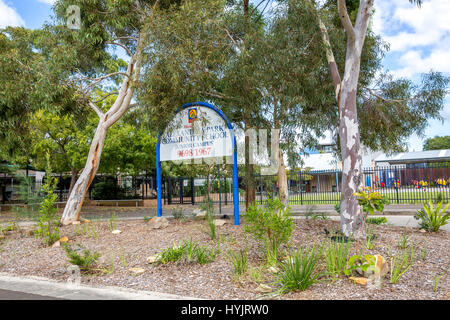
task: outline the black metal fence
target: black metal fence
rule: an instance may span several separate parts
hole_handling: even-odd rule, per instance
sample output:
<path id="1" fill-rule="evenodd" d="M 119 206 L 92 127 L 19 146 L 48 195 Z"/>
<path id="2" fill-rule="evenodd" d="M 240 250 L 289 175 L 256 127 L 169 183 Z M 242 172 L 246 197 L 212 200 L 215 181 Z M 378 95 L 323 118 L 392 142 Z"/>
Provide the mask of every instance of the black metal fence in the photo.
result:
<path id="1" fill-rule="evenodd" d="M 411 204 L 422 203 L 428 199 L 450 201 L 450 165 L 441 165 L 431 164 L 412 168 L 396 166 L 369 168 L 363 169 L 363 176 L 364 186 L 373 188 L 388 198 L 392 204 Z M 295 205 L 322 204 L 337 204 L 340 200 L 340 186 L 342 175 L 341 170 L 322 170 L 320 171 L 289 171 L 288 177 L 289 203 Z M 209 183 L 209 197 L 216 203 L 220 202 L 227 204 L 233 201 L 233 195 L 231 178 L 223 178 L 219 180 L 215 179 L 208 182 L 206 178 L 175 177 L 168 177 L 163 180 L 163 188 L 164 204 L 183 204 L 198 203 L 207 197 L 207 187 Z M 266 198 L 278 194 L 277 176 L 259 176 L 254 176 L 256 200 L 257 203 L 263 203 Z M 239 203 L 245 203 L 245 180 L 240 176 L 239 181 Z"/>
<path id="2" fill-rule="evenodd" d="M 154 176 L 140 176 L 136 177 L 124 176 L 115 176 L 97 175 L 88 190 L 87 198 L 91 200 L 114 200 L 137 199 L 152 199 L 156 198 L 156 181 Z M 23 183 L 23 178 L 18 176 L 4 176 L 0 178 L 0 203 L 19 203 L 23 201 L 21 198 L 20 184 Z M 67 201 L 69 194 L 71 176 L 62 175 L 54 175 L 59 180 L 55 192 L 58 196 L 58 201 L 63 202 Z M 39 195 L 42 185 L 42 181 L 36 181 L 35 176 L 30 176 L 30 180 L 29 194 Z"/>
<path id="3" fill-rule="evenodd" d="M 428 199 L 450 201 L 450 164 L 441 165 L 429 164 L 418 167 L 405 167 L 393 166 L 387 167 L 365 168 L 363 173 L 364 185 L 375 189 L 387 197 L 394 204 L 409 204 L 422 203 Z M 233 200 L 232 179 L 228 178 L 184 177 L 162 177 L 162 192 L 164 204 L 196 204 L 202 202 L 208 195 L 216 203 L 231 204 Z M 342 172 L 338 170 L 324 170 L 320 171 L 292 171 L 288 172 L 289 203 L 293 205 L 328 204 L 334 204 L 339 203 Z M 156 177 L 151 175 L 132 177 L 111 177 L 98 175 L 89 188 L 88 199 L 156 199 Z M 277 176 L 254 176 L 256 203 L 263 203 L 268 197 L 278 194 Z M 13 177 L 0 177 L 0 203 L 20 202 L 17 191 L 19 180 Z M 57 192 L 60 202 L 67 201 L 70 182 L 70 176 L 60 175 Z M 239 177 L 239 203 L 245 203 L 245 182 L 243 177 Z M 37 193 L 40 189 L 40 183 L 34 183 L 31 191 Z"/>

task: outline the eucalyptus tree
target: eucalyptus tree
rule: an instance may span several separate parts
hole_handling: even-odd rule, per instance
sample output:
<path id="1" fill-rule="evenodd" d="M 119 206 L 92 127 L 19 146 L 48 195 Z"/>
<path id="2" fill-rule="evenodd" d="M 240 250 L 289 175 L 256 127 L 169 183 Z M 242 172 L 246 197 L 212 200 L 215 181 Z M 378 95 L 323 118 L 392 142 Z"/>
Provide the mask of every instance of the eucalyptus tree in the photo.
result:
<path id="1" fill-rule="evenodd" d="M 154 23 L 154 29 L 151 33 L 154 53 L 149 62 L 151 72 L 145 75 L 143 89 L 137 99 L 148 106 L 149 121 L 162 129 L 168 123 L 176 109 L 187 101 L 205 100 L 213 103 L 224 111 L 227 116 L 238 128 L 245 129 L 261 127 L 261 110 L 262 96 L 258 89 L 260 80 L 251 76 L 257 73 L 258 67 L 253 58 L 250 38 L 263 37 L 263 21 L 256 8 L 244 5 L 244 12 L 242 2 L 219 0 L 212 1 L 189 1 L 177 11 L 169 11 Z M 249 163 L 248 146 L 245 168 L 246 205 L 254 201 L 255 189 L 253 181 L 253 164 Z M 245 18 L 252 13 L 251 18 Z M 197 165 L 199 170 L 205 171 Z"/>
<path id="2" fill-rule="evenodd" d="M 371 81 L 361 83 L 360 75 L 365 75 L 361 70 L 365 40 L 371 33 L 369 25 L 373 10 L 374 0 L 366 0 L 362 1 L 350 0 L 325 1 L 324 5 L 320 6 L 309 0 L 302 2 L 316 9 L 316 24 L 320 27 L 325 48 L 329 69 L 333 83 L 339 118 L 339 134 L 340 152 L 343 162 L 341 190 L 341 230 L 346 235 L 351 235 L 360 230 L 362 223 L 362 213 L 354 194 L 359 190 L 363 183 L 362 174 L 362 158 L 360 150 L 361 140 L 372 149 L 397 150 L 404 148 L 404 139 L 414 132 L 422 133 L 429 118 L 440 118 L 439 112 L 442 108 L 449 79 L 438 72 L 432 72 L 422 76 L 422 85 L 415 85 L 408 79 L 394 79 L 389 74 L 383 73 Z M 346 39 L 345 55 L 339 58 L 335 56 L 336 42 L 342 43 Z M 332 32 L 339 35 L 333 44 Z M 336 17 L 340 22 L 340 28 L 336 28 Z M 421 0 L 410 0 L 420 6 Z M 289 1 L 289 5 L 295 5 L 294 1 Z M 342 39 L 342 28 L 346 33 Z"/>
<path id="3" fill-rule="evenodd" d="M 0 138 L 2 142 L 0 146 L 0 157 L 9 162 L 27 163 L 30 155 L 29 115 L 39 108 L 48 109 L 57 109 L 61 113 L 75 112 L 83 109 L 82 102 L 77 106 L 74 89 L 69 86 L 61 85 L 57 74 L 60 70 L 61 64 L 56 61 L 50 63 L 46 53 L 49 45 L 54 46 L 54 41 L 50 44 L 48 40 L 53 36 L 44 30 L 32 30 L 16 27 L 8 27 L 0 30 L 0 79 Z"/>
<path id="4" fill-rule="evenodd" d="M 6 70 L 15 77 L 1 88 L 7 95 L 1 98 L 3 120 L 13 113 L 16 105 L 25 110 L 14 113 L 18 118 L 35 108 L 59 110 L 70 107 L 85 113 L 88 107 L 98 116 L 98 120 L 84 167 L 79 176 L 69 197 L 61 219 L 62 224 L 68 224 L 79 219 L 81 207 L 88 189 L 99 167 L 101 154 L 108 129 L 122 117 L 132 105 L 132 99 L 140 78 L 142 62 L 146 55 L 147 37 L 147 30 L 153 19 L 153 12 L 157 8 L 166 9 L 181 2 L 176 0 L 125 0 L 121 1 L 103 0 L 57 0 L 54 5 L 54 21 L 39 30 L 32 31 L 19 28 L 3 30 L 0 41 L 6 43 L 6 50 L 2 50 L 1 64 L 7 66 Z M 98 99 L 91 93 L 98 87 L 107 90 L 107 96 L 111 95 L 115 97 L 114 104 L 107 110 L 103 110 L 97 105 L 104 97 Z M 76 7 L 80 9 L 80 25 L 78 29 L 68 29 L 66 20 L 67 16 L 71 17 L 77 10 L 71 11 Z M 125 63 L 110 51 L 117 47 L 127 58 Z M 9 127 L 14 126 L 10 119 L 9 123 L 4 121 Z M 11 82 L 17 90 L 11 90 Z"/>
<path id="5" fill-rule="evenodd" d="M 310 23 L 310 12 L 303 7 L 296 7 L 297 11 L 293 15 L 292 8 L 281 6 L 267 20 L 264 36 L 252 38 L 253 50 L 251 56 L 257 71 L 247 77 L 255 79 L 258 83 L 258 89 L 262 94 L 262 104 L 259 113 L 265 128 L 276 128 L 280 131 L 271 133 L 280 135 L 274 139 L 279 141 L 277 150 L 271 149 L 278 154 L 270 156 L 275 161 L 280 200 L 286 205 L 288 204 L 288 185 L 286 167 L 284 156 L 285 154 L 291 168 L 297 167 L 299 163 L 299 155 L 303 148 L 316 146 L 317 140 L 335 119 L 332 105 L 333 97 L 324 86 L 327 82 L 328 72 L 324 66 L 322 54 L 323 50 L 323 44 L 317 34 L 315 25 Z"/>
<path id="6" fill-rule="evenodd" d="M 69 5 L 78 5 L 81 12 L 81 26 L 79 30 L 74 32 L 75 43 L 81 45 L 75 49 L 83 50 L 84 46 L 97 49 L 92 56 L 105 54 L 109 46 L 123 49 L 124 54 L 128 56 L 128 61 L 126 67 L 122 69 L 119 63 L 113 64 L 116 70 L 108 73 L 108 65 L 104 65 L 103 70 L 98 70 L 93 76 L 86 73 L 74 76 L 82 90 L 94 88 L 105 80 L 114 80 L 117 84 L 108 94 L 116 94 L 116 99 L 110 108 L 105 111 L 101 110 L 91 98 L 87 103 L 98 116 L 99 121 L 92 140 L 86 163 L 69 197 L 61 219 L 62 224 L 67 224 L 79 219 L 80 211 L 89 186 L 93 180 L 99 167 L 101 154 L 108 129 L 122 117 L 130 107 L 135 90 L 138 85 L 141 73 L 141 69 L 146 53 L 144 52 L 147 46 L 148 26 L 152 23 L 153 13 L 158 8 L 167 8 L 173 5 L 177 5 L 181 1 L 157 0 L 152 1 L 136 0 L 114 1 L 102 0 L 80 1 L 62 0 L 56 2 L 54 8 L 58 21 L 63 21 Z M 74 44 L 68 40 L 67 44 Z"/>

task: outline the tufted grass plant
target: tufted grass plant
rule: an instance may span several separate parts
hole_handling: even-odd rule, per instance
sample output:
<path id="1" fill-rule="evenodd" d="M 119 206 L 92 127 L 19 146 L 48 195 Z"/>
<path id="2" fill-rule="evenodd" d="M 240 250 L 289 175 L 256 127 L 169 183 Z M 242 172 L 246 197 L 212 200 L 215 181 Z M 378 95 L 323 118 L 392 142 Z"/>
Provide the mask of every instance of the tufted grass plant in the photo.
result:
<path id="1" fill-rule="evenodd" d="M 346 270 L 347 264 L 350 245 L 350 242 L 336 241 L 328 241 L 322 248 L 322 252 L 325 262 L 327 272 L 325 273 L 333 280 L 341 275 L 344 275 L 344 271 Z"/>
<path id="2" fill-rule="evenodd" d="M 322 273 L 319 269 L 321 260 L 320 253 L 315 246 L 311 247 L 308 245 L 295 250 L 290 250 L 289 254 L 286 260 L 279 265 L 281 270 L 277 275 L 277 282 L 281 284 L 280 293 L 286 293 L 292 291 L 302 291 L 307 289 L 312 285 L 317 282 Z"/>
<path id="3" fill-rule="evenodd" d="M 242 275 L 247 271 L 248 267 L 248 250 L 246 249 L 242 249 L 238 251 L 230 250 L 229 250 L 226 256 L 227 260 L 232 264 L 233 268 L 233 274 L 237 277 L 241 276 Z"/>

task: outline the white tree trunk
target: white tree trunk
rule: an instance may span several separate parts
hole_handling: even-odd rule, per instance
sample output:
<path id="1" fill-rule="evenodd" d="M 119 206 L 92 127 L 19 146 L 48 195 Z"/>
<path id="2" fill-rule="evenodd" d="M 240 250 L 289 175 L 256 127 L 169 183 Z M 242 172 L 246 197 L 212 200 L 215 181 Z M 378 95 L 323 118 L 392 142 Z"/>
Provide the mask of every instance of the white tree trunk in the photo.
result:
<path id="1" fill-rule="evenodd" d="M 71 177 L 69 189 L 69 194 L 70 194 L 75 184 L 79 170 L 72 168 L 71 171 Z"/>
<path id="2" fill-rule="evenodd" d="M 81 209 L 87 193 L 88 189 L 94 178 L 99 166 L 100 158 L 107 132 L 104 119 L 101 119 L 94 135 L 89 152 L 85 167 L 76 182 L 70 194 L 61 219 L 61 224 L 66 225 L 78 220 L 79 220 Z"/>
<path id="3" fill-rule="evenodd" d="M 340 145 L 343 164 L 342 172 L 341 191 L 341 203 L 340 207 L 341 217 L 341 230 L 346 236 L 355 235 L 361 228 L 363 217 L 361 209 L 356 198 L 353 194 L 359 191 L 362 185 L 362 159 L 360 151 L 360 138 L 357 114 L 356 101 L 356 94 L 360 63 L 360 60 L 357 54 L 351 52 L 347 55 L 346 68 L 340 96 L 340 108 L 341 112 L 339 126 Z"/>
<path id="4" fill-rule="evenodd" d="M 355 24 L 355 26 L 353 26 L 346 7 L 345 0 L 337 0 L 339 15 L 343 26 L 347 34 L 347 46 L 344 78 L 341 80 L 331 47 L 326 27 L 318 16 L 319 23 L 326 49 L 326 55 L 334 85 L 336 97 L 338 105 L 339 119 L 339 133 L 341 148 L 341 152 L 343 163 L 341 189 L 341 203 L 340 207 L 341 217 L 341 231 L 347 236 L 356 235 L 362 226 L 363 216 L 361 209 L 356 198 L 353 194 L 359 190 L 363 184 L 362 173 L 362 157 L 360 151 L 360 136 L 358 123 L 356 99 L 358 81 L 359 79 L 361 54 L 370 16 L 373 5 L 373 0 L 361 0 Z"/>
<path id="5" fill-rule="evenodd" d="M 278 177 L 277 175 L 279 190 L 279 197 L 281 202 L 286 206 L 288 205 L 289 199 L 288 188 L 287 179 L 286 166 L 285 166 L 282 152 L 280 146 L 278 146 Z"/>
<path id="6" fill-rule="evenodd" d="M 134 83 L 139 79 L 140 73 L 140 68 L 142 57 L 142 47 L 141 38 L 139 38 L 137 50 L 128 65 L 126 75 L 123 80 L 116 100 L 109 110 L 105 114 L 92 103 L 90 103 L 91 108 L 96 112 L 99 118 L 99 123 L 96 129 L 91 145 L 85 167 L 76 182 L 69 196 L 61 218 L 61 224 L 66 225 L 79 220 L 81 209 L 85 199 L 88 189 L 94 178 L 99 166 L 101 154 L 108 129 L 123 116 L 128 109 L 134 92 Z"/>

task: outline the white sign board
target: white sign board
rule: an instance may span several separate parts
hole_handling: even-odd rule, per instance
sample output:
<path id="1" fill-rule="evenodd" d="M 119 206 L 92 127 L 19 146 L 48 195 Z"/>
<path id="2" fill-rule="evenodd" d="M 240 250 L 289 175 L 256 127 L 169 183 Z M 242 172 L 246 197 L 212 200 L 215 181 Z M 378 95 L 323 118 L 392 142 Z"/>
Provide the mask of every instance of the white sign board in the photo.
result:
<path id="1" fill-rule="evenodd" d="M 160 149 L 160 161 L 169 161 L 232 156 L 233 150 L 230 131 L 221 116 L 211 109 L 203 106 L 190 106 L 177 113 L 177 114 L 161 136 Z"/>

